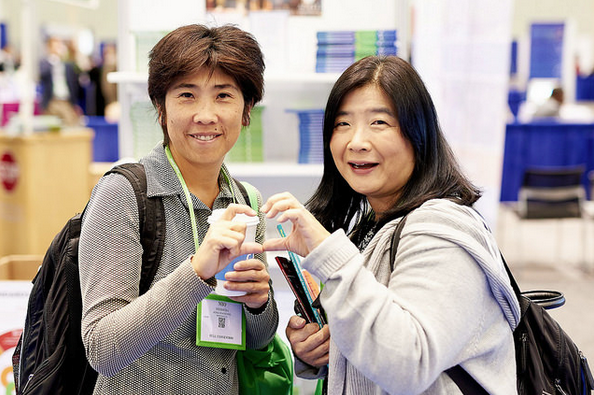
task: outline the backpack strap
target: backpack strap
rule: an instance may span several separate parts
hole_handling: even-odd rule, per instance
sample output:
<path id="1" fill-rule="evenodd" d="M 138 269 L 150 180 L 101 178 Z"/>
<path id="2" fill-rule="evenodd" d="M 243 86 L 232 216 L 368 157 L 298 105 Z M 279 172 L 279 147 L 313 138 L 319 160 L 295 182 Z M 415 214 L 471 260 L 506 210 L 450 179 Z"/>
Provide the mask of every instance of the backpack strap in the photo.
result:
<path id="1" fill-rule="evenodd" d="M 137 200 L 140 224 L 140 230 L 141 244 L 143 248 L 142 265 L 139 292 L 140 295 L 144 294 L 149 288 L 154 278 L 162 256 L 165 238 L 165 215 L 163 203 L 161 197 L 148 198 L 147 193 L 147 183 L 145 170 L 143 165 L 139 163 L 125 163 L 112 168 L 106 174 L 116 173 L 125 176 L 131 184 L 134 190 Z"/>
<path id="2" fill-rule="evenodd" d="M 239 188 L 244 198 L 252 208 L 256 211 L 260 210 L 259 209 L 258 205 L 257 192 L 256 188 L 249 183 L 244 181 L 240 182 L 236 180 L 235 181 Z"/>
<path id="3" fill-rule="evenodd" d="M 398 246 L 400 241 L 400 237 L 406 221 L 408 214 L 403 216 L 397 225 L 394 231 L 391 242 L 390 251 L 390 266 L 392 272 L 394 269 L 394 264 Z"/>
<path id="4" fill-rule="evenodd" d="M 487 391 L 465 370 L 459 365 L 450 368 L 445 371 L 460 389 L 463 394 L 468 395 L 489 395 Z M 390 263 L 391 271 L 394 271 L 394 264 L 398 246 L 400 241 L 400 237 L 408 216 L 408 214 L 405 214 L 395 228 L 391 242 L 390 253 Z"/>

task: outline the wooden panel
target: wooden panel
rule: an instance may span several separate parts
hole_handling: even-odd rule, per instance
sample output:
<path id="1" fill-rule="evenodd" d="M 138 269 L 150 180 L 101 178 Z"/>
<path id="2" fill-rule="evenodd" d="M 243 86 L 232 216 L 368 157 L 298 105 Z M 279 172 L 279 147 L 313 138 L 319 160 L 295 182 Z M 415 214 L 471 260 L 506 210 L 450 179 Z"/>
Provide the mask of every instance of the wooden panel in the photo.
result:
<path id="1" fill-rule="evenodd" d="M 54 236 L 63 226 L 69 218 L 83 209 L 90 195 L 89 172 L 92 154 L 92 129 L 78 129 L 73 131 L 35 133 L 29 136 L 21 136 L 13 137 L 0 134 L 0 158 L 4 158 L 0 172 L 0 240 L 0 257 L 13 254 L 44 254 Z"/>

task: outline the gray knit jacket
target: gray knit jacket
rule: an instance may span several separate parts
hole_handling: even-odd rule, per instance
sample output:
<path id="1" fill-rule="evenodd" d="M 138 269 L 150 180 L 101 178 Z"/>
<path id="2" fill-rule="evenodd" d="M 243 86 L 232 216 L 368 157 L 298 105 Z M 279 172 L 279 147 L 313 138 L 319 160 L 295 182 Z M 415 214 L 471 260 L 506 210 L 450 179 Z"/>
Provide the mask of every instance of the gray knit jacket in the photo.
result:
<path id="1" fill-rule="evenodd" d="M 516 395 L 516 367 L 512 332 L 519 320 L 520 308 L 504 268 L 494 237 L 475 210 L 443 199 L 429 201 L 411 213 L 403 230 L 393 273 L 390 269 L 390 241 L 399 219 L 392 221 L 379 230 L 362 254 L 341 229 L 335 232 L 303 260 L 303 267 L 318 277 L 325 284 L 320 301 L 327 313 L 331 335 L 330 360 L 328 368 L 329 394 L 460 394 L 459 389 L 443 371 L 459 364 L 491 394 Z M 296 360 L 296 372 L 302 377 L 320 377 L 327 369 L 317 370 Z"/>

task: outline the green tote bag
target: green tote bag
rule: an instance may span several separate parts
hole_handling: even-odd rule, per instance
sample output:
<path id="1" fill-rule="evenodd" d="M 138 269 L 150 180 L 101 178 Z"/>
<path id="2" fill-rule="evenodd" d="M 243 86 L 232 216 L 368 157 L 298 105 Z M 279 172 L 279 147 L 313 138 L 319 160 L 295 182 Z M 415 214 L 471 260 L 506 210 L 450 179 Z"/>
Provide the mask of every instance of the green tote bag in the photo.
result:
<path id="1" fill-rule="evenodd" d="M 293 384 L 293 361 L 291 352 L 289 348 L 280 337 L 277 333 L 274 338 L 265 349 L 257 350 L 246 349 L 245 351 L 238 351 L 236 358 L 239 383 L 239 395 L 288 395 L 292 394 Z"/>

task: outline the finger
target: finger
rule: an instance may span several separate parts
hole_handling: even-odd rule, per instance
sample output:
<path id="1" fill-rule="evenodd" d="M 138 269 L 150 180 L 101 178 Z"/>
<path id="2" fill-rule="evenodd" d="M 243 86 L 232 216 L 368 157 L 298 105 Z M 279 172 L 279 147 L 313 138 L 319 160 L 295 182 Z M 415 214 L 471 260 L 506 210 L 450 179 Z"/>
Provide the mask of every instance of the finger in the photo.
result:
<path id="1" fill-rule="evenodd" d="M 239 250 L 245 238 L 246 223 L 227 221 L 220 221 L 210 226 L 203 243 L 212 243 L 216 245 L 219 245 L 224 248 L 237 248 L 237 255 L 241 255 Z M 259 248 L 251 244 L 250 246 L 246 246 L 246 250 L 257 248 Z"/>
<path id="2" fill-rule="evenodd" d="M 226 282 L 225 287 L 230 290 L 238 290 L 250 293 L 257 293 L 262 292 L 267 293 L 269 289 L 269 285 L 270 275 L 266 269 L 264 263 L 257 259 L 249 259 L 236 262 L 234 265 L 234 270 L 226 273 L 225 278 Z"/>
<path id="3" fill-rule="evenodd" d="M 326 323 L 320 330 L 319 332 L 323 339 L 326 341 L 330 339 L 330 329 L 328 325 Z"/>
<path id="4" fill-rule="evenodd" d="M 234 266 L 234 271 L 227 272 L 225 275 L 225 279 L 231 282 L 239 284 L 244 283 L 262 283 L 267 285 L 270 278 L 268 271 L 264 268 L 257 267 L 259 268 L 254 269 L 247 266 L 241 266 L 238 262 Z M 245 291 L 254 292 L 247 288 L 244 288 Z M 245 260 L 240 263 L 246 262 Z"/>
<path id="5" fill-rule="evenodd" d="M 237 272 L 249 271 L 260 272 L 267 274 L 266 267 L 263 262 L 256 258 L 246 258 L 248 259 L 237 261 L 234 265 L 234 270 Z"/>
<path id="6" fill-rule="evenodd" d="M 319 367 L 321 367 L 327 365 L 329 362 L 329 352 L 327 352 L 322 355 L 322 356 L 318 358 L 313 361 L 312 366 Z"/>
<path id="7" fill-rule="evenodd" d="M 287 221 L 287 218 L 281 219 L 281 218 L 286 212 L 293 210 L 297 210 L 304 209 L 303 205 L 297 201 L 290 201 L 284 200 L 274 205 L 267 215 L 267 218 L 273 218 L 278 215 L 280 215 L 280 217 L 276 219 L 279 223 L 283 223 Z"/>
<path id="8" fill-rule="evenodd" d="M 266 217 L 269 218 L 274 218 L 278 213 L 283 212 L 292 208 L 302 207 L 301 203 L 291 195 L 288 193 L 283 193 L 278 196 L 274 199 L 267 201 L 271 204 L 267 206 Z"/>
<path id="9" fill-rule="evenodd" d="M 281 192 L 283 193 L 278 193 L 273 195 L 267 199 L 267 200 L 264 204 L 260 209 L 261 211 L 266 213 L 279 201 L 293 197 L 289 192 Z"/>
<path id="10" fill-rule="evenodd" d="M 286 244 L 286 238 L 275 238 L 273 239 L 269 239 L 265 241 L 262 245 L 264 251 L 283 251 L 287 249 Z"/>
<path id="11" fill-rule="evenodd" d="M 310 328 L 307 328 L 314 332 L 308 337 L 307 341 L 312 345 L 312 349 L 319 347 L 329 339 L 329 331 L 327 325 L 326 325 L 321 328 L 315 323 L 311 323 L 306 325 Z"/>
<path id="12" fill-rule="evenodd" d="M 329 352 L 330 342 L 329 338 L 324 340 L 325 341 L 320 341 L 319 332 L 311 336 L 302 343 L 303 347 L 302 352 L 308 354 L 311 359 L 315 359 L 323 357 Z"/>
<path id="13" fill-rule="evenodd" d="M 244 242 L 241 244 L 240 251 L 240 255 L 250 255 L 257 254 L 265 252 L 264 251 L 263 245 L 256 242 Z"/>
<path id="14" fill-rule="evenodd" d="M 237 222 L 225 220 L 219 220 L 210 226 L 207 233 L 206 238 L 215 238 L 218 236 L 232 236 L 242 240 L 245 238 L 245 233 L 247 226 L 244 222 Z"/>
<path id="15" fill-rule="evenodd" d="M 309 339 L 316 334 L 319 330 L 318 324 L 313 323 L 306 323 L 302 328 L 298 329 L 294 329 L 288 326 L 286 331 L 288 339 L 293 343 L 302 343 L 308 341 L 309 346 L 305 347 L 309 350 L 315 347 L 315 345 L 322 343 L 323 339 L 316 340 L 315 337 L 310 340 Z"/>
<path id="16" fill-rule="evenodd" d="M 249 216 L 256 216 L 257 212 L 250 207 L 250 206 L 238 204 L 233 203 L 228 206 L 223 213 L 220 218 L 220 220 L 225 220 L 232 221 L 236 214 L 245 214 Z"/>
<path id="17" fill-rule="evenodd" d="M 268 280 L 266 280 L 267 277 L 257 281 L 231 281 L 227 277 L 224 285 L 225 289 L 233 291 L 241 291 L 246 293 L 250 295 L 263 294 L 267 294 L 270 289 Z"/>
<path id="18" fill-rule="evenodd" d="M 324 364 L 328 355 L 330 341 L 320 334 L 321 330 L 318 331 L 317 324 L 308 324 L 303 329 L 296 331 L 289 337 L 294 353 L 301 359 L 310 365 L 317 366 L 320 364 Z M 303 340 L 304 341 L 297 341 L 298 338 L 306 333 L 312 329 L 317 331 Z"/>
<path id="19" fill-rule="evenodd" d="M 282 223 L 289 221 L 295 226 L 294 224 L 300 222 L 304 222 L 308 218 L 309 212 L 301 205 L 297 206 L 286 207 L 288 209 L 283 210 L 281 214 L 277 217 L 277 222 Z"/>
<path id="20" fill-rule="evenodd" d="M 268 299 L 268 293 L 264 294 L 249 294 L 245 296 L 235 297 L 237 296 L 229 296 L 230 299 L 240 303 L 242 303 L 249 307 L 253 309 L 259 309 L 267 303 Z"/>
<path id="21" fill-rule="evenodd" d="M 229 233 L 231 234 L 222 235 L 218 238 L 218 242 L 216 247 L 220 253 L 227 253 L 230 260 L 235 259 L 233 258 L 241 255 L 241 245 L 244 237 L 240 234 L 234 233 Z"/>
<path id="22" fill-rule="evenodd" d="M 238 283 L 227 281 L 225 284 L 225 288 L 231 290 L 244 291 L 247 293 L 242 296 L 231 296 L 230 298 L 235 301 L 243 303 L 251 308 L 260 308 L 268 301 L 269 295 L 269 287 L 267 282 L 263 283 Z M 242 284 L 244 286 L 238 286 Z"/>

